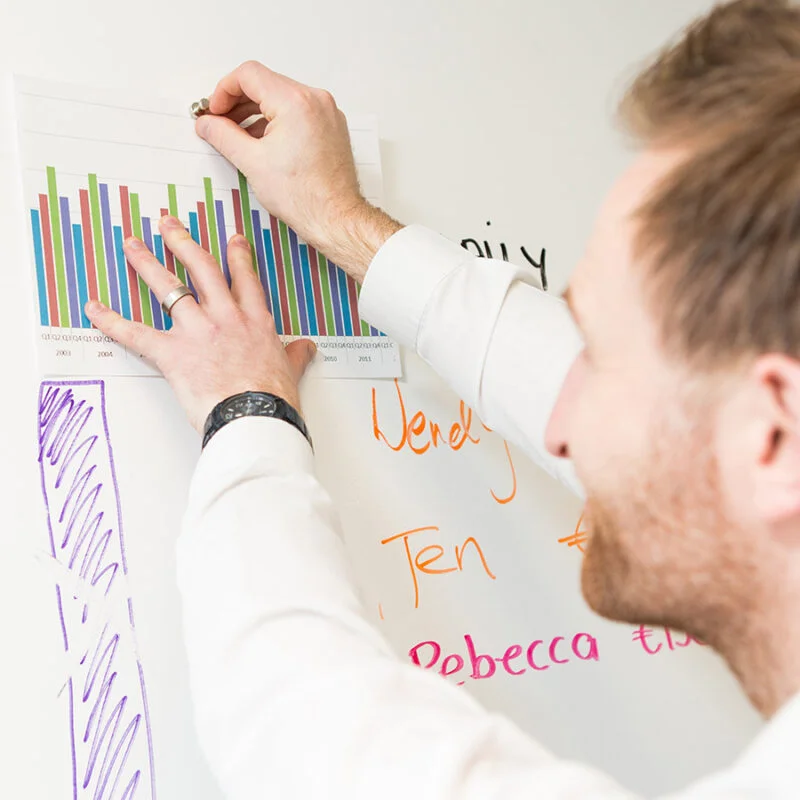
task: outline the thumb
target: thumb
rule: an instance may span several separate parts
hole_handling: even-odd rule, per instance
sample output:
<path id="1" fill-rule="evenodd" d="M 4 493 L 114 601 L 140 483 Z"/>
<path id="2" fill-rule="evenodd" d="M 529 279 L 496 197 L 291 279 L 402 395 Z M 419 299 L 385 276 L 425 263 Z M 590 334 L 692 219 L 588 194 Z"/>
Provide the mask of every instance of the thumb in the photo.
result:
<path id="1" fill-rule="evenodd" d="M 317 352 L 317 347 L 311 340 L 305 339 L 301 339 L 290 343 L 286 347 L 286 352 L 294 378 L 299 382 Z"/>
<path id="2" fill-rule="evenodd" d="M 249 171 L 249 167 L 253 162 L 253 148 L 257 147 L 257 141 L 248 133 L 237 124 L 227 117 L 206 114 L 199 117 L 195 125 L 196 133 L 213 147 L 224 157 L 246 175 Z"/>

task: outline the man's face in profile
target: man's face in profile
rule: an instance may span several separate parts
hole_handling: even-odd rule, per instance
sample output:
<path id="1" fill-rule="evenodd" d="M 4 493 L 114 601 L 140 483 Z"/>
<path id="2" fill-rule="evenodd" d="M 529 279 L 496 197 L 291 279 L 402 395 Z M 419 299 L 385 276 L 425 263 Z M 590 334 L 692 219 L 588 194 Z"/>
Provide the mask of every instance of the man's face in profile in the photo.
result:
<path id="1" fill-rule="evenodd" d="M 670 625 L 706 638 L 721 614 L 735 604 L 735 583 L 743 577 L 728 558 L 742 536 L 726 517 L 715 444 L 718 436 L 714 383 L 665 355 L 651 297 L 646 294 L 647 267 L 635 258 L 636 212 L 662 178 L 681 160 L 680 152 L 645 152 L 616 183 L 601 211 L 585 257 L 576 269 L 568 293 L 568 301 L 584 338 L 585 348 L 570 371 L 549 424 L 547 438 L 550 451 L 571 457 L 586 491 L 586 520 L 591 536 L 583 567 L 582 586 L 587 603 L 601 615 L 625 621 Z"/>

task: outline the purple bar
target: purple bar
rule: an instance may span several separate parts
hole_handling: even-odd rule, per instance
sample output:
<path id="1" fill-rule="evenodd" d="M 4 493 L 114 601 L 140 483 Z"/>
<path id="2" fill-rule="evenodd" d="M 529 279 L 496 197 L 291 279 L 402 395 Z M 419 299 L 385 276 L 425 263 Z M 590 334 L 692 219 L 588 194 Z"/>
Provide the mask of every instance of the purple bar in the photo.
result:
<path id="1" fill-rule="evenodd" d="M 60 204 L 63 242 L 66 264 L 66 273 L 69 299 L 71 328 L 80 328 L 82 323 L 77 291 L 77 277 L 75 264 L 72 228 L 68 198 L 60 196 Z"/>
<path id="2" fill-rule="evenodd" d="M 100 184 L 101 213 L 103 225 L 103 231 L 106 255 L 107 275 L 108 273 L 111 306 L 114 311 L 120 313 L 119 285 L 116 262 L 115 249 L 113 239 L 113 231 L 110 213 L 108 186 L 104 184 Z"/>
<path id="3" fill-rule="evenodd" d="M 164 330 L 164 322 L 161 308 L 157 299 L 151 289 L 150 293 L 150 303 L 155 330 Z M 150 251 L 153 252 L 153 244 L 151 222 L 150 217 L 141 217 L 142 226 L 143 240 Z"/>
<path id="4" fill-rule="evenodd" d="M 260 212 L 255 208 L 251 213 L 253 224 L 259 277 L 264 290 L 268 311 L 272 314 L 272 307 L 269 284 L 267 276 L 265 256 L 262 231 L 260 219 Z"/>
<path id="5" fill-rule="evenodd" d="M 220 256 L 224 275 L 229 286 L 231 282 L 230 272 L 227 260 L 227 234 L 225 226 L 224 210 L 222 200 L 216 200 L 215 205 L 217 221 L 218 234 L 218 238 L 220 249 Z"/>
<path id="6" fill-rule="evenodd" d="M 327 262 L 328 270 L 328 275 L 332 298 L 332 306 L 333 306 L 336 335 L 340 336 L 344 336 L 344 330 L 342 318 L 341 303 L 341 299 L 339 293 L 337 268 L 329 261 Z"/>
<path id="7" fill-rule="evenodd" d="M 292 256 L 292 263 L 295 281 L 295 286 L 298 300 L 301 334 L 304 335 L 309 335 L 309 327 L 305 291 L 303 280 L 301 259 L 300 256 L 298 239 L 296 233 L 290 228 L 288 228 L 289 238 Z"/>

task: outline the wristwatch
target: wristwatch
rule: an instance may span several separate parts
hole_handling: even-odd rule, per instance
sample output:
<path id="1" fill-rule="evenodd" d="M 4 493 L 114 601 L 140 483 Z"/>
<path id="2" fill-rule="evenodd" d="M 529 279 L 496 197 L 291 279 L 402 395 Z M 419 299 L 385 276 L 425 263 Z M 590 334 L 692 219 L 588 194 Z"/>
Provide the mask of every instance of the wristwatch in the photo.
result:
<path id="1" fill-rule="evenodd" d="M 301 416 L 291 405 L 281 398 L 271 393 L 248 391 L 230 397 L 217 404 L 208 416 L 204 426 L 202 448 L 206 446 L 215 433 L 231 421 L 245 417 L 271 417 L 283 420 L 297 428 L 313 447 L 312 441 L 307 428 Z"/>

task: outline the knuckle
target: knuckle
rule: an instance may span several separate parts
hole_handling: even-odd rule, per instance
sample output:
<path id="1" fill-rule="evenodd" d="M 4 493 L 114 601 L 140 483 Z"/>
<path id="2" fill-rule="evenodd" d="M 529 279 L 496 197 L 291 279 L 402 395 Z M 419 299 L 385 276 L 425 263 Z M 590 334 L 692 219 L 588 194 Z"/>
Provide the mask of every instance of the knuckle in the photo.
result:
<path id="1" fill-rule="evenodd" d="M 332 109 L 336 109 L 337 105 L 333 95 L 328 89 L 317 89 L 316 93 L 318 101 L 325 107 Z"/>

